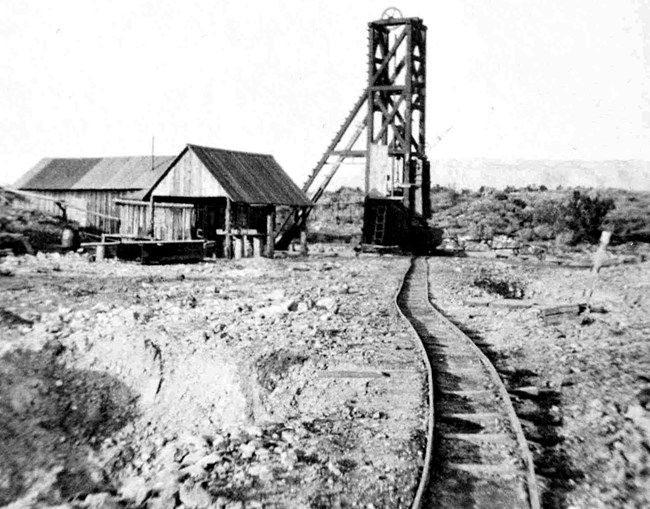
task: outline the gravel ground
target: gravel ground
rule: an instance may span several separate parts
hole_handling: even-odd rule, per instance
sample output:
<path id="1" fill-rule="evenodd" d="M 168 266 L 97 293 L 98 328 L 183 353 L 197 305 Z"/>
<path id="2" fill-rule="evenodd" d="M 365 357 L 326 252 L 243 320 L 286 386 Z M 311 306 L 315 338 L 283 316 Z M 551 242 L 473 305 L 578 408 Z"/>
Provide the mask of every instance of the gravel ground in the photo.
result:
<path id="1" fill-rule="evenodd" d="M 230 509 L 265 507 L 408 507 L 416 486 L 424 449 L 424 377 L 421 362 L 405 324 L 397 316 L 391 301 L 408 263 L 407 258 L 360 256 L 327 248 L 307 258 L 255 259 L 172 266 L 143 266 L 118 262 L 92 263 L 78 255 L 9 256 L 0 263 L 0 502 L 11 507 L 225 507 Z M 539 315 L 547 307 L 581 303 L 590 284 L 589 270 L 490 259 L 430 258 L 432 301 L 474 339 L 495 363 L 511 393 L 534 455 L 545 508 L 650 507 L 650 273 L 647 262 L 602 268 L 592 303 L 606 313 L 564 314 L 545 321 Z"/>
<path id="2" fill-rule="evenodd" d="M 540 311 L 549 307 L 585 302 L 585 293 L 591 286 L 590 270 L 466 258 L 430 258 L 431 292 L 434 303 L 469 334 L 495 364 L 510 391 L 534 455 L 544 508 L 650 508 L 650 286 L 650 262 L 602 268 L 592 300 L 593 307 L 602 307 L 605 313 L 564 314 L 553 320 L 542 321 Z M 490 291 L 500 291 L 518 298 L 507 299 Z"/>
<path id="3" fill-rule="evenodd" d="M 397 318 L 392 299 L 408 265 L 408 258 L 359 256 L 326 250 L 307 258 L 220 260 L 193 265 L 147 266 L 109 261 L 95 264 L 78 255 L 8 256 L 0 265 L 0 505 L 12 507 L 213 507 L 240 508 L 409 507 L 422 465 L 425 423 L 423 366 L 405 323 Z"/>

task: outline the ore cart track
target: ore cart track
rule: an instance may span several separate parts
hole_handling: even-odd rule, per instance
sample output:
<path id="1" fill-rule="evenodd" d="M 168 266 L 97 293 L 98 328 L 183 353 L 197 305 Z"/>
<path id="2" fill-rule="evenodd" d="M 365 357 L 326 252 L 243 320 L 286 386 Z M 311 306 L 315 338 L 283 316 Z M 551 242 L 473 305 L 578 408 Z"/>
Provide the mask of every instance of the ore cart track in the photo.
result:
<path id="1" fill-rule="evenodd" d="M 429 439 L 422 478 L 413 508 L 523 508 L 538 509 L 540 505 L 531 454 L 507 392 L 494 367 L 476 345 L 433 306 L 429 301 L 428 264 L 425 258 L 415 258 L 405 278 L 396 300 L 399 309 L 412 325 L 422 343 L 431 385 L 429 399 L 433 407 L 430 412 Z"/>

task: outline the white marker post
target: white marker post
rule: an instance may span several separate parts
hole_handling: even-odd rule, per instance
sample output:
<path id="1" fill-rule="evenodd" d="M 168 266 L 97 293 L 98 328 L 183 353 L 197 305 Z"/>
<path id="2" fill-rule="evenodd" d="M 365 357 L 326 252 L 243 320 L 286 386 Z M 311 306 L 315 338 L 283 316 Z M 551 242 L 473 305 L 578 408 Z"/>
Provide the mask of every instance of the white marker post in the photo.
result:
<path id="1" fill-rule="evenodd" d="M 600 239 L 600 244 L 593 258 L 593 265 L 591 273 L 591 284 L 587 296 L 586 302 L 587 310 L 590 310 L 590 301 L 595 289 L 598 279 L 598 274 L 600 269 L 603 265 L 607 258 L 607 247 L 610 241 L 612 233 L 608 231 L 602 231 Z"/>

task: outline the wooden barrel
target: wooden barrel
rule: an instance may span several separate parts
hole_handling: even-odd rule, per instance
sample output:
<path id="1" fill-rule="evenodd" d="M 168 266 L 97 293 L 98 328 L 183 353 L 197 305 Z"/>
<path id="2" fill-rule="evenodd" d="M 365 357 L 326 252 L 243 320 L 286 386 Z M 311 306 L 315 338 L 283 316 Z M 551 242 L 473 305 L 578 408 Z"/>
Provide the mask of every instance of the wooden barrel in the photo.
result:
<path id="1" fill-rule="evenodd" d="M 105 246 L 103 243 L 96 246 L 96 261 L 103 261 L 105 258 Z"/>
<path id="2" fill-rule="evenodd" d="M 61 240 L 61 245 L 63 249 L 69 250 L 73 250 L 79 248 L 79 235 L 76 231 L 71 228 L 65 228 L 62 233 Z"/>

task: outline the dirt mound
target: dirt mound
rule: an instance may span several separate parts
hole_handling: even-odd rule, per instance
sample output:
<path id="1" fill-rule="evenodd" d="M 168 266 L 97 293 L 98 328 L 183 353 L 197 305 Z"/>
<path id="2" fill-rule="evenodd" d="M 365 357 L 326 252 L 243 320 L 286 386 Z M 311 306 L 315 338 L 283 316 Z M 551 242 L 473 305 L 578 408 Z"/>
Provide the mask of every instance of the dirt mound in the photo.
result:
<path id="1" fill-rule="evenodd" d="M 78 228 L 77 223 L 65 221 L 59 217 L 50 215 L 34 210 L 21 209 L 3 203 L 0 207 L 0 250 L 7 250 L 15 254 L 34 254 L 41 251 L 60 250 L 63 229 L 71 227 Z"/>

